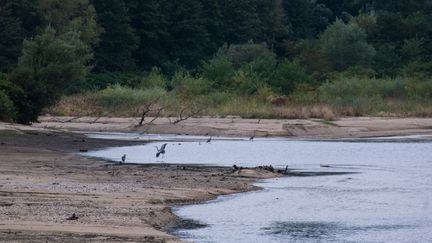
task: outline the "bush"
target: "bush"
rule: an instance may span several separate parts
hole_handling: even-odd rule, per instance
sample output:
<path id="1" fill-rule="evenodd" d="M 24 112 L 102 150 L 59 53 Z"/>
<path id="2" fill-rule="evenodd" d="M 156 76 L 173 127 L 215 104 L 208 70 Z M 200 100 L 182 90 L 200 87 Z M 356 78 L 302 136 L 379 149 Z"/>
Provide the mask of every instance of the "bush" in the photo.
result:
<path id="1" fill-rule="evenodd" d="M 87 75 L 85 83 L 81 91 L 84 90 L 101 90 L 105 89 L 110 86 L 118 84 L 122 86 L 135 87 L 139 86 L 141 82 L 142 75 L 141 73 L 125 72 L 107 72 L 105 73 L 92 73 Z"/>
<path id="2" fill-rule="evenodd" d="M 203 63 L 202 70 L 204 77 L 211 81 L 214 88 L 221 89 L 230 89 L 238 85 L 239 82 L 233 79 L 243 78 L 242 74 L 264 82 L 267 80 L 276 64 L 276 56 L 265 44 L 261 44 L 247 43 L 249 44 L 234 45 L 228 46 L 226 45 L 220 48 L 215 56 L 210 61 Z M 251 83 L 241 81 L 240 83 Z"/>
<path id="3" fill-rule="evenodd" d="M 299 61 L 295 60 L 291 61 L 286 60 L 280 63 L 279 63 L 276 69 L 273 74 L 271 79 L 269 82 L 270 85 L 278 90 L 284 94 L 288 95 L 295 89 L 297 85 L 302 84 L 311 84 L 312 78 L 307 72 L 305 68 L 301 65 Z"/>
<path id="4" fill-rule="evenodd" d="M 177 95 L 181 96 L 184 99 L 190 98 L 194 96 L 199 95 L 208 94 L 211 90 L 211 86 L 210 82 L 206 79 L 202 77 L 194 77 L 187 72 L 183 71 L 177 71 L 171 80 L 171 84 L 173 87 Z"/>
<path id="5" fill-rule="evenodd" d="M 89 62 L 92 57 L 89 47 L 80 40 L 80 33 L 73 31 L 58 35 L 54 29 L 47 27 L 43 33 L 30 40 L 24 41 L 22 53 L 17 66 L 13 73 L 12 80 L 20 86 L 24 91 L 29 101 L 26 112 L 19 110 L 21 117 L 19 121 L 23 123 L 29 123 L 37 120 L 39 114 L 44 108 L 55 104 L 66 91 L 83 82 L 89 70 Z"/>
<path id="6" fill-rule="evenodd" d="M 165 89 L 167 85 L 167 81 L 164 75 L 162 74 L 160 69 L 155 67 L 147 74 L 147 75 L 142 78 L 141 79 L 139 84 L 138 87 L 142 89 L 151 88 L 157 87 Z"/>
<path id="7" fill-rule="evenodd" d="M 162 98 L 166 95 L 166 91 L 162 89 L 157 87 L 149 89 L 141 90 L 143 89 L 133 89 L 128 87 L 124 87 L 119 85 L 114 85 L 106 89 L 94 94 L 98 104 L 108 111 L 119 110 L 129 110 L 132 108 L 138 107 L 147 103 L 156 101 L 158 98 Z M 159 101 L 163 102 L 163 98 Z"/>
<path id="8" fill-rule="evenodd" d="M 16 115 L 16 111 L 13 103 L 8 96 L 4 91 L 0 89 L 0 121 L 11 121 L 15 119 Z"/>
<path id="9" fill-rule="evenodd" d="M 320 37 L 320 48 L 323 55 L 327 62 L 333 70 L 343 70 L 348 67 L 357 65 L 364 66 L 368 66 L 371 62 L 376 52 L 373 46 L 369 45 L 366 40 L 367 36 L 364 30 L 354 23 L 348 24 L 343 23 L 341 20 L 336 20 L 336 22 L 329 26 Z"/>
<path id="10" fill-rule="evenodd" d="M 231 87 L 232 83 L 232 79 L 235 73 L 235 71 L 232 63 L 227 56 L 221 55 L 216 55 L 214 58 L 207 62 L 204 62 L 202 66 L 202 73 L 203 77 L 210 81 L 213 88 L 217 89 L 221 89 Z"/>

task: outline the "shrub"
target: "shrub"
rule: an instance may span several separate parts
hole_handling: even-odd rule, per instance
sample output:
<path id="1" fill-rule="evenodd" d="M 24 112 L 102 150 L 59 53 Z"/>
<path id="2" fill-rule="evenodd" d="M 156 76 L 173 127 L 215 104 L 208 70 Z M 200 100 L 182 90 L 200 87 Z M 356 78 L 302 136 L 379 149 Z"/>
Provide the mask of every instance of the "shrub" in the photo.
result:
<path id="1" fill-rule="evenodd" d="M 160 69 L 155 67 L 147 74 L 147 75 L 142 78 L 141 79 L 139 84 L 138 87 L 142 89 L 157 87 L 165 89 L 167 85 L 167 81 L 164 75 L 162 74 Z"/>
<path id="2" fill-rule="evenodd" d="M 140 89 L 133 89 L 128 87 L 124 87 L 119 85 L 115 85 L 110 87 L 95 94 L 96 99 L 98 104 L 108 111 L 119 110 L 129 110 L 138 107 L 147 103 L 156 101 L 157 99 L 166 95 L 166 91 L 162 89 L 157 87 L 149 89 L 144 90 Z M 163 102 L 163 98 L 159 101 Z"/>
<path id="3" fill-rule="evenodd" d="M 12 79 L 16 83 L 24 90 L 31 105 L 30 109 L 25 112 L 19 112 L 21 116 L 20 122 L 25 123 L 29 123 L 37 120 L 39 113 L 47 106 L 54 105 L 67 90 L 75 85 L 84 81 L 89 69 L 89 62 L 92 56 L 89 47 L 80 40 L 80 34 L 76 31 L 72 31 L 59 35 L 51 27 L 47 27 L 44 32 L 33 39 L 24 41 L 22 53 L 17 66 L 13 73 Z"/>
<path id="4" fill-rule="evenodd" d="M 16 111 L 13 103 L 4 91 L 0 89 L 0 121 L 9 121 L 14 120 L 16 115 Z"/>
<path id="5" fill-rule="evenodd" d="M 307 72 L 305 68 L 301 65 L 299 61 L 295 60 L 291 61 L 286 60 L 280 63 L 279 63 L 271 78 L 269 82 L 270 85 L 278 90 L 284 94 L 288 95 L 295 89 L 297 85 L 302 84 L 307 84 L 312 82 L 312 78 Z"/>
<path id="6" fill-rule="evenodd" d="M 348 67 L 356 65 L 367 66 L 370 64 L 375 54 L 375 49 L 370 45 L 366 41 L 367 36 L 364 30 L 354 23 L 348 24 L 343 23 L 341 20 L 337 20 L 331 25 L 330 25 L 320 37 L 320 48 L 323 55 L 329 65 L 335 70 L 343 70 Z"/>
<path id="7" fill-rule="evenodd" d="M 183 98 L 190 98 L 197 95 L 208 94 L 211 90 L 211 86 L 210 82 L 206 79 L 202 77 L 193 77 L 190 73 L 183 71 L 177 71 L 171 80 L 171 84 L 173 87 L 177 95 L 179 95 Z"/>

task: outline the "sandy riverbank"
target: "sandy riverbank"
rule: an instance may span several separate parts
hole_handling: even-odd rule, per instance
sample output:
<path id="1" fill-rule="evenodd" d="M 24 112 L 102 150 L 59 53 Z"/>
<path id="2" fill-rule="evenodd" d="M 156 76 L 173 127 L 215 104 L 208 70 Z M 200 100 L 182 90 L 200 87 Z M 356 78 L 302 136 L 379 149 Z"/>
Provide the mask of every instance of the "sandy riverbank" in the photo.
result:
<path id="1" fill-rule="evenodd" d="M 219 195 L 246 191 L 255 189 L 252 184 L 256 179 L 273 177 L 278 175 L 262 170 L 246 170 L 239 173 L 230 168 L 202 168 L 186 166 L 152 165 L 117 165 L 103 160 L 86 158 L 73 154 L 83 149 L 88 150 L 111 146 L 134 144 L 133 142 L 88 139 L 78 134 L 56 132 L 13 125 L 2 124 L 3 128 L 8 127 L 8 130 L 0 130 L 0 241 L 39 242 L 178 242 L 176 238 L 166 232 L 166 226 L 175 223 L 177 219 L 171 211 L 171 205 L 200 202 L 214 198 Z M 78 216 L 78 220 L 66 220 L 74 213 Z"/>
<path id="2" fill-rule="evenodd" d="M 116 141 L 90 139 L 68 131 L 145 131 L 151 133 L 170 133 L 220 136 L 287 136 L 333 138 L 342 137 L 359 137 L 422 134 L 432 134 L 432 119 L 408 118 L 401 119 L 379 118 L 347 118 L 332 122 L 326 122 L 319 120 L 253 120 L 230 118 L 222 119 L 194 118 L 173 126 L 166 118 L 157 120 L 155 125 L 135 128 L 136 120 L 132 118 L 85 118 L 75 119 L 64 117 L 42 117 L 40 123 L 29 126 L 0 123 L 0 216 L 0 241 L 39 242 L 81 242 L 85 241 L 106 242 L 179 242 L 176 238 L 166 232 L 166 226 L 178 220 L 171 210 L 171 206 L 179 204 L 201 202 L 221 195 L 254 190 L 253 182 L 260 178 L 270 178 L 278 175 L 262 170 L 245 170 L 240 173 L 231 168 L 158 165 L 118 165 L 99 159 L 85 158 L 75 154 L 81 150 L 89 150 L 113 146 L 136 144 L 140 142 Z M 66 220 L 74 213 L 78 216 L 78 220 Z"/>
<path id="3" fill-rule="evenodd" d="M 137 119 L 133 118 L 109 118 L 103 117 L 99 118 L 85 117 L 78 118 L 66 117 L 53 117 L 47 116 L 41 118 L 39 123 L 33 125 L 33 128 L 50 128 L 71 131 L 108 131 L 129 132 L 133 131 L 138 132 L 173 134 L 206 135 L 219 136 L 277 136 L 300 137 L 331 138 L 367 137 L 418 134 L 432 134 L 432 118 L 377 118 L 373 117 L 355 118 L 342 118 L 336 121 L 310 120 L 281 120 L 275 119 L 271 120 L 261 119 L 242 119 L 233 117 L 229 118 L 191 118 L 177 124 L 170 124 L 176 118 L 159 118 L 153 124 L 139 127 L 136 127 Z M 146 120 L 150 121 L 151 117 Z"/>

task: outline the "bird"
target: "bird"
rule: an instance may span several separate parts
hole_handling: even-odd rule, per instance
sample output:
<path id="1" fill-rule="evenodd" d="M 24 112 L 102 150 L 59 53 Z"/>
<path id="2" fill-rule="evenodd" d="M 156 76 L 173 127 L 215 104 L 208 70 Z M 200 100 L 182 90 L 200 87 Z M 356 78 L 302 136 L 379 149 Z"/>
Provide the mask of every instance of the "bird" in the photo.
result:
<path id="1" fill-rule="evenodd" d="M 126 158 L 126 154 L 124 154 L 121 158 L 122 162 L 119 163 L 125 163 Z"/>
<path id="2" fill-rule="evenodd" d="M 206 142 L 209 143 L 211 142 L 212 138 L 211 136 Z"/>
<path id="3" fill-rule="evenodd" d="M 165 149 L 167 145 L 167 143 L 166 143 L 162 145 L 160 149 L 156 146 L 155 146 L 157 150 L 156 156 L 157 158 L 161 155 L 159 154 L 165 154 Z"/>
<path id="4" fill-rule="evenodd" d="M 79 218 L 79 216 L 78 218 L 74 212 L 72 215 L 72 216 L 69 217 L 65 220 L 78 220 Z"/>
<path id="5" fill-rule="evenodd" d="M 256 131 L 254 131 L 254 134 L 248 139 L 251 141 L 253 141 L 256 135 Z"/>

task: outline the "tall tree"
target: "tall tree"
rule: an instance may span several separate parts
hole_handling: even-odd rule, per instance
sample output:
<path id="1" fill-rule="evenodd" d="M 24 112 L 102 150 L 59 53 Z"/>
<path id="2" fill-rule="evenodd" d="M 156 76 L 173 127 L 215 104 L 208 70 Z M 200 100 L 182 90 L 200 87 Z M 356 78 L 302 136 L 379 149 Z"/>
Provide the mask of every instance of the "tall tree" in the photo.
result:
<path id="1" fill-rule="evenodd" d="M 201 0 L 202 5 L 203 9 L 203 17 L 205 22 L 205 26 L 209 36 L 210 41 L 205 52 L 206 55 L 211 55 L 215 53 L 224 43 L 223 28 L 223 18 L 221 10 L 220 1 L 218 0 Z"/>
<path id="2" fill-rule="evenodd" d="M 71 30 L 75 30 L 79 32 L 82 40 L 86 43 L 92 46 L 96 46 L 99 42 L 99 37 L 102 31 L 102 29 L 97 22 L 96 12 L 93 6 L 89 2 L 88 0 L 39 0 L 39 10 L 43 18 L 44 25 L 53 27 L 58 33 L 65 33 Z"/>
<path id="3" fill-rule="evenodd" d="M 172 12 L 170 20 L 171 26 L 170 31 L 171 35 L 170 42 L 170 55 L 173 60 L 177 60 L 180 64 L 190 68 L 196 67 L 204 56 L 209 44 L 209 35 L 206 28 L 206 24 L 203 17 L 203 9 L 200 0 L 187 0 L 183 1 L 171 1 L 171 12 Z"/>
<path id="4" fill-rule="evenodd" d="M 289 33 L 290 39 L 294 40 L 314 38 L 322 31 L 327 27 L 331 20 L 333 15 L 332 11 L 325 6 L 326 5 L 319 4 L 314 1 L 308 0 L 292 0 L 283 2 L 285 11 L 286 24 L 289 28 L 290 32 Z"/>
<path id="5" fill-rule="evenodd" d="M 324 57 L 332 69 L 340 71 L 352 66 L 358 65 L 363 66 L 368 66 L 371 62 L 376 52 L 372 45 L 368 44 L 366 40 L 366 35 L 365 31 L 355 24 L 345 24 L 340 20 L 337 21 L 328 27 L 325 32 L 321 35 L 320 40 L 321 51 Z"/>
<path id="6" fill-rule="evenodd" d="M 20 54 L 24 38 L 32 36 L 35 33 L 36 29 L 40 24 L 40 17 L 37 12 L 36 7 L 36 1 L 32 0 L 0 0 L 0 72 L 5 72 L 10 71 L 17 62 Z"/>
<path id="7" fill-rule="evenodd" d="M 136 61 L 133 57 L 133 53 L 138 47 L 139 40 L 130 24 L 130 19 L 128 10 L 123 0 L 91 0 L 97 12 L 99 22 L 104 29 L 104 31 L 101 36 L 101 41 L 96 49 L 95 56 L 96 65 L 95 68 L 98 71 L 125 71 L 134 69 Z"/>
<path id="8" fill-rule="evenodd" d="M 167 47 L 170 36 L 169 29 L 169 11 L 167 7 L 168 1 L 164 0 L 149 0 L 145 1 L 135 0 L 128 0 L 126 1 L 131 18 L 131 24 L 140 40 L 138 49 L 134 53 L 133 57 L 137 60 L 139 67 L 146 69 L 156 66 L 159 66 L 168 59 Z"/>
<path id="9" fill-rule="evenodd" d="M 78 31 L 71 31 L 57 36 L 55 29 L 47 27 L 44 32 L 33 39 L 24 41 L 22 54 L 18 64 L 12 75 L 12 80 L 22 88 L 26 94 L 29 105 L 24 107 L 24 110 L 19 111 L 18 121 L 24 123 L 36 121 L 39 114 L 43 108 L 54 104 L 67 89 L 83 81 L 89 70 L 89 62 L 92 57 L 89 47 L 81 40 Z"/>
<path id="10" fill-rule="evenodd" d="M 266 42 L 273 52 L 274 51 L 280 48 L 282 42 L 287 36 L 288 30 L 284 24 L 284 12 L 282 2 L 282 0 L 262 0 L 257 2 L 257 8 L 258 16 L 260 23 L 261 27 L 260 34 L 260 39 L 256 41 L 262 41 Z"/>
<path id="11" fill-rule="evenodd" d="M 221 4 L 223 19 L 224 40 L 229 44 L 238 44 L 245 43 L 252 40 L 253 41 L 259 37 L 260 33 L 260 25 L 258 16 L 257 11 L 257 2 L 260 0 L 238 0 L 234 1 L 230 0 L 220 0 Z"/>

